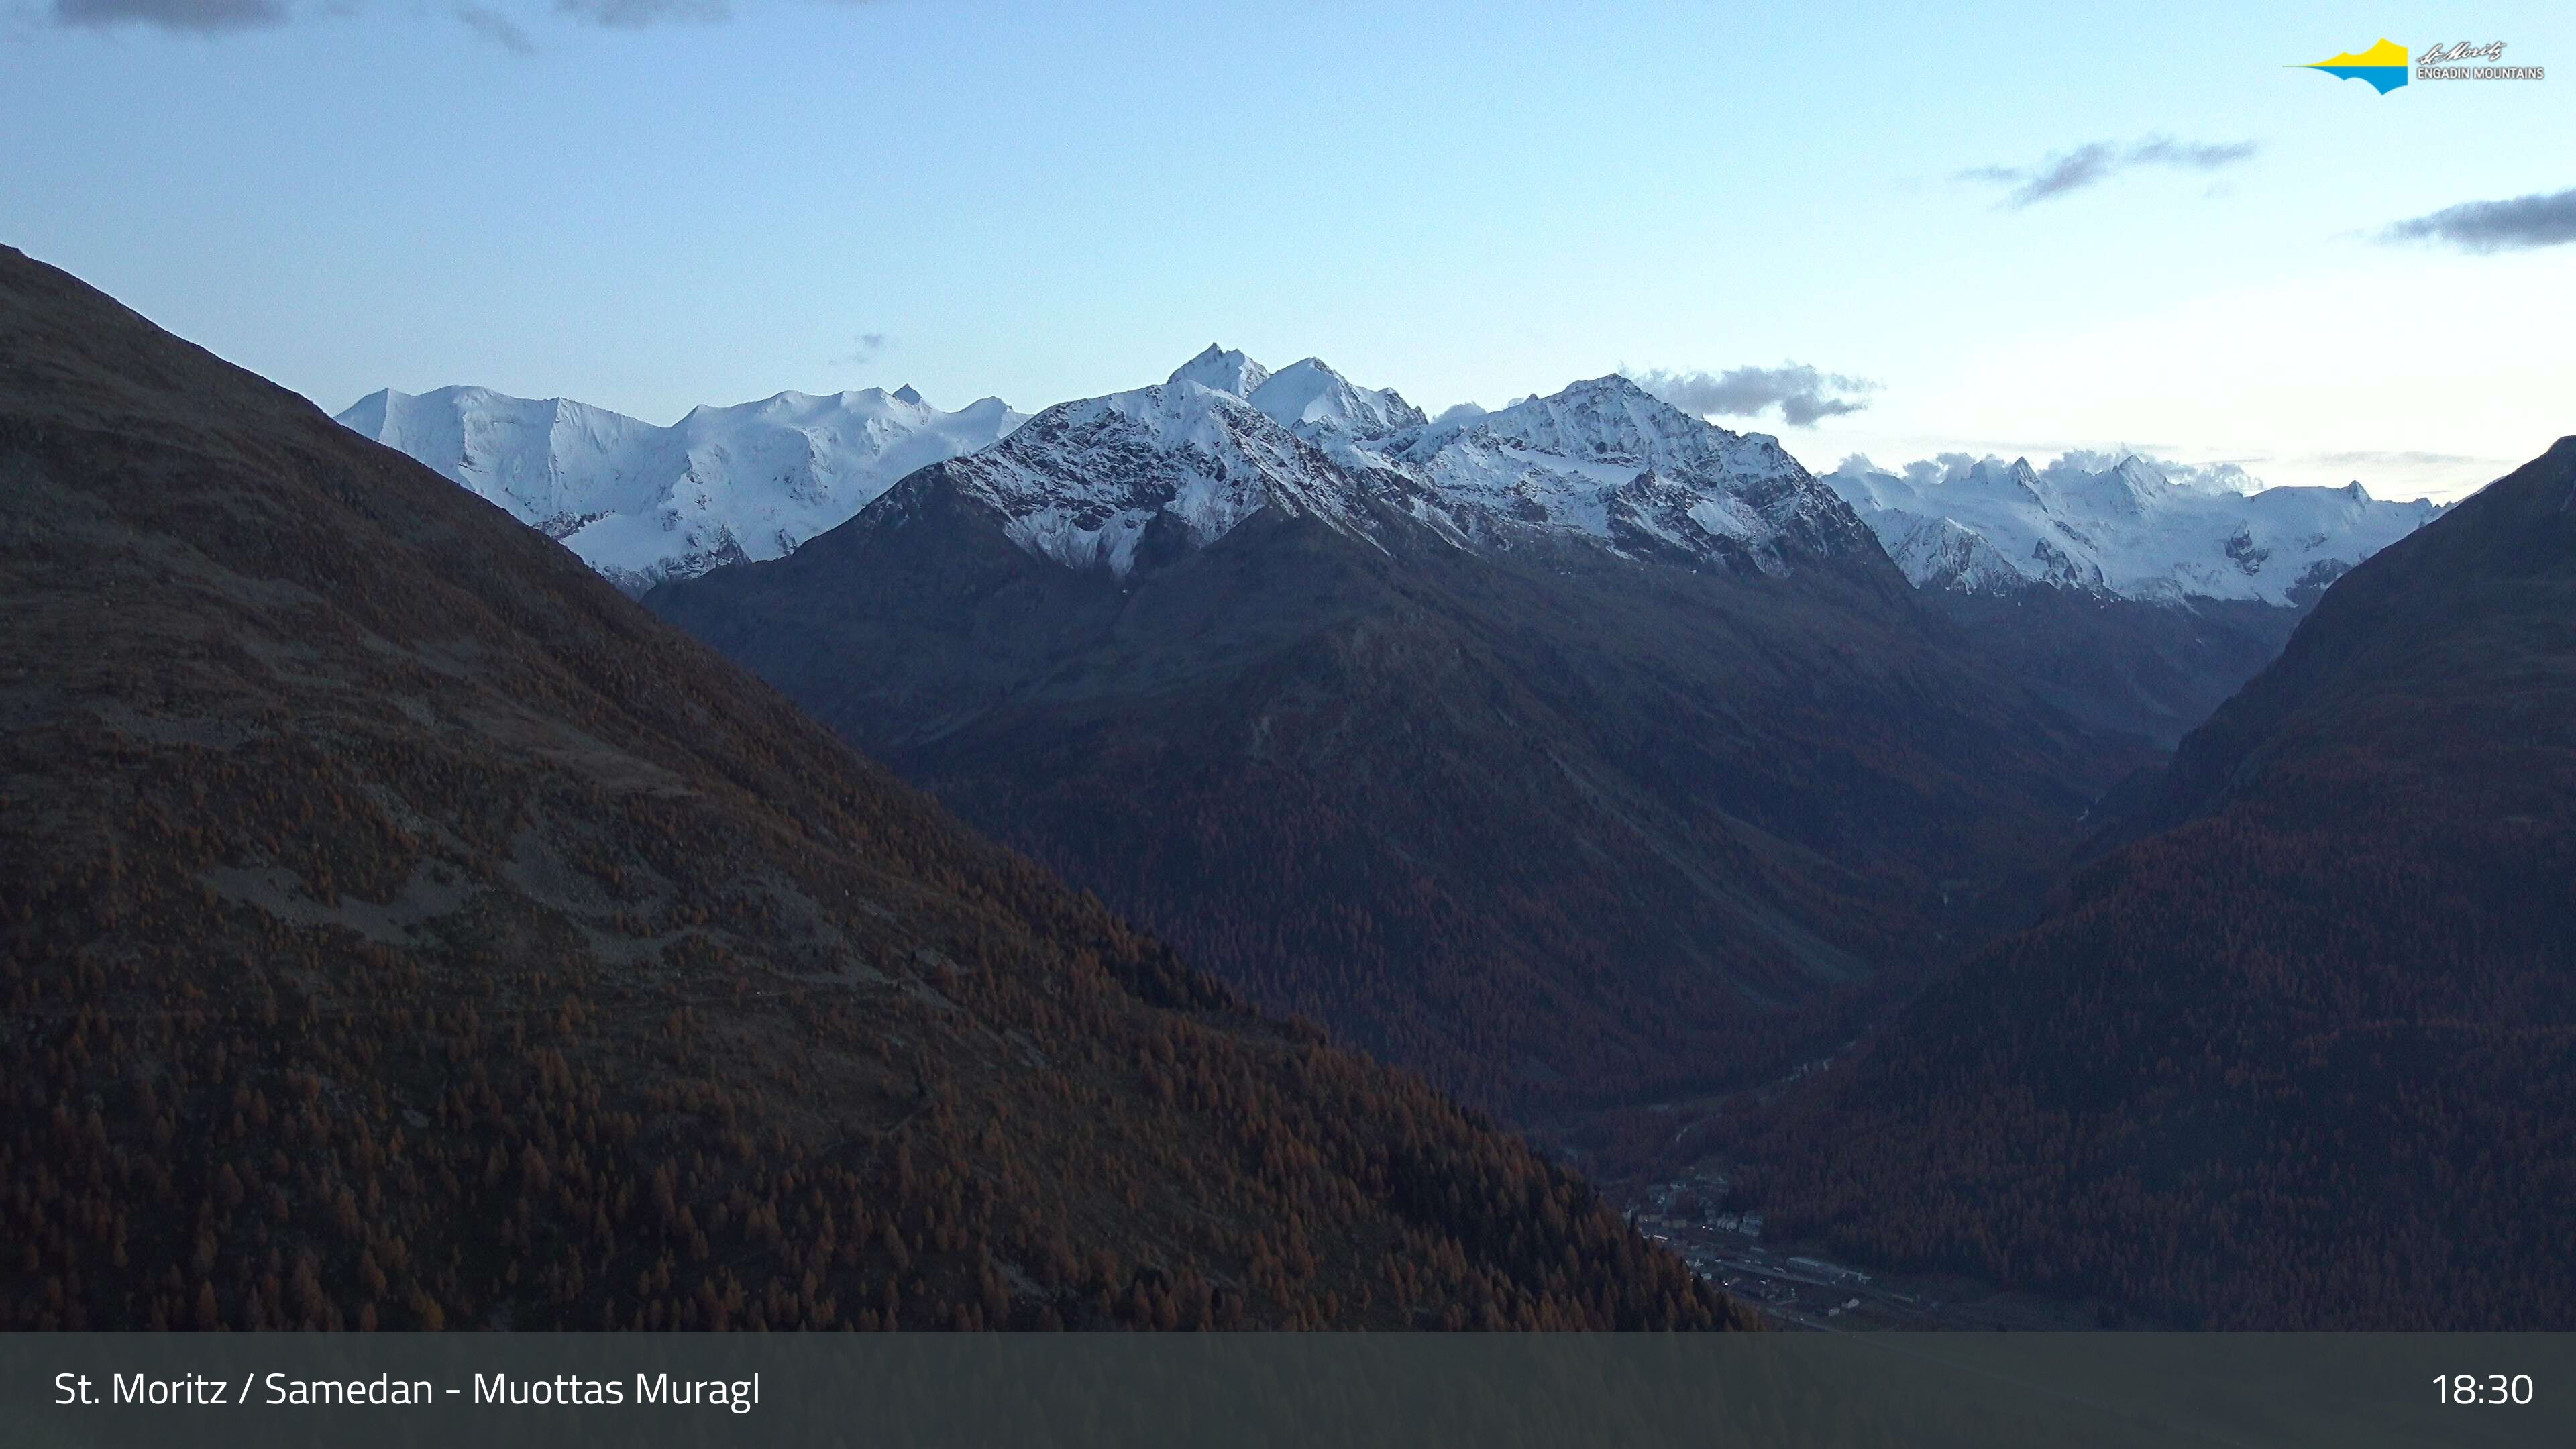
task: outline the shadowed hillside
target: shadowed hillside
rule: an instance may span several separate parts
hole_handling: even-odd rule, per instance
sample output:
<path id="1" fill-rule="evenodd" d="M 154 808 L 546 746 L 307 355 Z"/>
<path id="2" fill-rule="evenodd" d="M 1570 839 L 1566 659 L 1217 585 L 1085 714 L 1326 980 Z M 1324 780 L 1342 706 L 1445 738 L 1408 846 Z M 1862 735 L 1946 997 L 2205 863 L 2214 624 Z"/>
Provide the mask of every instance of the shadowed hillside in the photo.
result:
<path id="1" fill-rule="evenodd" d="M 0 251 L 0 896 L 0 1327 L 1718 1326 L 1740 1317 L 1567 1178 L 1420 1085 L 1264 1018 L 1044 872 L 972 836 L 757 683 L 631 604 L 557 546 L 410 461 L 355 437 L 300 400 L 167 335 L 61 273 Z"/>
<path id="2" fill-rule="evenodd" d="M 2565 1327 L 2576 1320 L 2576 1250 L 2565 1224 L 2576 1190 L 2576 581 L 2576 438 L 2567 440 L 2336 582 L 2274 663 L 2190 737 L 2119 848 L 2081 871 L 2048 921 L 1997 946 L 1917 1003 L 1853 1069 L 1798 1095 L 1743 1142 L 1768 1168 L 1746 1178 L 1779 1227 L 1891 1265 L 1960 1267 L 2025 1287 L 2089 1290 L 2185 1323 L 2273 1327 Z"/>

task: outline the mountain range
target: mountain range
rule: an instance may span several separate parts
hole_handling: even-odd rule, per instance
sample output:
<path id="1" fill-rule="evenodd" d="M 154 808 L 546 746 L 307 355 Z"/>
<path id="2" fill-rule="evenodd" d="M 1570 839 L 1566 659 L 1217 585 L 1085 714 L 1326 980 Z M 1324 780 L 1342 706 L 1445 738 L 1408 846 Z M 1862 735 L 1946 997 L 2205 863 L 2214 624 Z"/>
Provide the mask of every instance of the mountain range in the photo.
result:
<path id="1" fill-rule="evenodd" d="M 503 511 L 12 249 L 0 252 L 0 871 L 0 1181 L 0 1325 L 11 1328 L 1716 1327 L 1751 1319 L 1558 1169 L 1424 1085 L 1266 1015 L 1025 859 L 993 845 Z"/>
<path id="2" fill-rule="evenodd" d="M 1166 379 L 1239 399 L 1338 465 L 1371 479 L 1393 504 L 1459 545 L 1490 553 L 1578 538 L 1606 542 L 1614 555 L 1787 563 L 1771 544 L 1780 530 L 1844 529 L 1834 547 L 1860 546 L 1839 511 L 1820 508 L 1820 492 L 1837 493 L 1931 606 L 1976 639 L 2025 686 L 2084 724 L 2167 749 L 2277 653 L 2301 614 L 2333 577 L 2439 513 L 2436 504 L 2375 501 L 2362 488 L 2242 490 L 2181 482 L 2134 454 L 2096 468 L 2070 454 L 2044 467 L 1953 454 L 1890 472 L 1853 457 L 1814 487 L 1774 438 L 1712 430 L 1613 375 L 1494 412 L 1463 403 L 1433 419 L 1393 390 L 1357 386 L 1315 357 L 1278 371 L 1213 343 Z M 565 400 L 529 402 L 470 387 L 424 394 L 374 393 L 340 415 L 344 424 L 413 456 L 563 542 L 631 595 L 729 562 L 771 560 L 854 515 L 911 470 L 994 446 L 1026 419 L 992 398 L 943 414 L 906 388 L 698 409 L 667 430 Z M 1021 527 L 1064 530 L 1047 548 L 1104 548 L 1119 567 L 1136 537 L 1090 536 L 1068 491 L 1072 512 Z M 1210 513 L 1189 524 L 1207 538 L 1231 522 Z M 1148 512 L 1130 512 L 1116 528 L 1142 529 Z M 1142 392 L 1099 401 L 1132 410 Z"/>
<path id="3" fill-rule="evenodd" d="M 338 415 L 345 426 L 412 456 L 559 540 L 631 594 L 732 561 L 774 559 L 858 512 L 909 471 L 994 445 L 1027 419 L 993 397 L 944 413 L 908 387 L 818 396 L 790 392 L 733 407 L 699 407 L 667 429 L 567 399 L 529 401 L 474 387 L 371 394 Z M 2041 588 L 2180 606 L 2197 599 L 2305 607 L 2333 577 L 2439 513 L 2438 504 L 2375 501 L 2360 487 L 2247 492 L 2186 486 L 2134 454 L 2094 472 L 2064 458 L 2048 467 L 1954 455 L 1890 473 L 1855 457 L 1824 476 L 1917 587 L 1977 595 L 2013 595 Z M 1806 476 L 1771 437 L 1676 427 L 1680 415 L 1616 375 L 1494 413 L 1465 403 L 1434 420 L 1393 390 L 1358 387 L 1315 357 L 1273 373 L 1244 354 L 1212 345 L 1167 378 L 1238 398 L 1344 466 L 1401 473 L 1419 485 L 1418 513 L 1464 536 L 1491 538 L 1509 529 L 1588 533 L 1642 548 L 1707 535 L 1745 539 L 1768 529 L 1759 517 L 1731 517 L 1715 499 L 1672 497 L 1659 513 L 1625 459 L 1670 478 L 1715 468 L 1737 478 Z M 1607 417 L 1620 406 L 1668 432 L 1653 442 Z M 1681 456 L 1714 437 L 1726 438 L 1732 456 Z"/>
<path id="4" fill-rule="evenodd" d="M 1884 983 L 1927 957 L 1948 881 L 1965 900 L 2073 838 L 2087 805 L 2147 752 L 2069 722 L 1928 612 L 1847 504 L 1769 439 L 1718 429 L 1610 376 L 1500 410 L 1431 419 L 1312 360 L 1277 372 L 1213 348 L 1158 385 L 1045 409 L 996 445 L 914 472 L 850 521 L 776 561 L 724 568 L 654 589 L 646 604 L 761 674 L 844 735 L 1274 1008 L 1300 1013 L 1479 1102 L 1531 1110 L 1762 1073 L 1779 1054 L 1847 1029 Z"/>

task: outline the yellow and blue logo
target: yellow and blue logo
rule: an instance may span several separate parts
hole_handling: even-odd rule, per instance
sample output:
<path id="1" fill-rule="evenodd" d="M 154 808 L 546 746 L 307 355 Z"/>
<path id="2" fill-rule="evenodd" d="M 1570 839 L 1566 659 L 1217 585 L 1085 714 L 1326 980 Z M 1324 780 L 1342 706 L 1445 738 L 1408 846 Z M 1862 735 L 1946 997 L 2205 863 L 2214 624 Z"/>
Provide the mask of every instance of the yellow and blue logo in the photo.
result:
<path id="1" fill-rule="evenodd" d="M 2375 45 L 2360 53 L 2341 53 L 2321 62 L 2295 68 L 2317 69 L 2341 79 L 2356 79 L 2368 82 L 2382 95 L 2409 82 L 2410 56 L 2407 48 L 2383 37 Z"/>

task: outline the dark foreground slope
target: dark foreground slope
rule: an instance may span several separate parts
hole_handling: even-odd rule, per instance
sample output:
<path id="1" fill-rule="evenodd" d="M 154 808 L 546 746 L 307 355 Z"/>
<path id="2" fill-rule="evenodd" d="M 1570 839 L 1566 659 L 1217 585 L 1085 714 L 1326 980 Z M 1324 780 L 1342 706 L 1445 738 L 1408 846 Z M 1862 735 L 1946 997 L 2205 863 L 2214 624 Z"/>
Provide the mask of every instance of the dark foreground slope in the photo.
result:
<path id="1" fill-rule="evenodd" d="M 13 1327 L 1725 1324 L 1734 1311 L 1565 1178 L 1417 1084 L 1269 1022 L 1028 864 L 974 838 L 752 680 L 648 616 L 537 534 L 283 392 L 165 335 L 62 273 L 0 249 L 0 999 L 0 1324 Z"/>
<path id="2" fill-rule="evenodd" d="M 1848 1038 L 1889 964 L 1936 950 L 1942 884 L 1983 888 L 2066 843 L 2093 793 L 2132 763 L 2036 703 L 1921 612 L 1883 554 L 1802 558 L 1786 577 L 1640 562 L 1577 545 L 1469 552 L 1390 513 L 1370 540 L 1274 512 L 1124 577 L 1033 557 L 955 486 L 947 464 L 915 474 L 869 510 L 783 559 L 662 588 L 647 603 L 771 681 L 977 824 L 1062 870 L 1264 1003 L 1295 1010 L 1480 1102 L 1526 1114 L 1762 1078 L 1799 1052 Z"/>
<path id="3" fill-rule="evenodd" d="M 1777 1225 L 1889 1263 L 1963 1267 L 2029 1286 L 2083 1288 L 2184 1321 L 2243 1326 L 2571 1326 L 2576 1314 L 2576 886 L 2576 439 L 2570 439 L 2335 583 L 2276 663 L 2187 741 L 2147 813 L 2154 832 L 2087 867 L 2048 922 L 2000 945 L 1913 1008 L 1861 1062 L 1794 1106 L 1752 1145 L 1773 1162 L 1759 1180 Z"/>

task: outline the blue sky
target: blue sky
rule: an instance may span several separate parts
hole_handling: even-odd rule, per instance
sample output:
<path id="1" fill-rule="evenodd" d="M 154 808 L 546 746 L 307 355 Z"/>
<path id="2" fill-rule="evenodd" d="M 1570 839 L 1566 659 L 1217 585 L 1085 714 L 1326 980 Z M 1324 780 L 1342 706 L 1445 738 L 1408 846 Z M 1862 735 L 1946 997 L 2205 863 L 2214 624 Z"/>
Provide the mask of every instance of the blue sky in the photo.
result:
<path id="1" fill-rule="evenodd" d="M 2441 240 L 2385 241 L 2389 225 L 2453 206 L 2576 188 L 2576 12 L 2562 5 L 2087 7 L 1997 4 L 1937 17 L 1927 7 L 1062 5 L 872 0 L 637 0 L 0 0 L 0 239 L 78 273 L 165 325 L 336 410 L 371 389 L 473 382 L 528 396 L 571 396 L 665 423 L 693 404 L 909 381 L 945 406 L 996 393 L 1024 408 L 1154 381 L 1211 339 L 1279 365 L 1310 353 L 1428 405 L 1505 399 L 1620 368 L 1718 372 L 1794 362 L 1869 382 L 1860 410 L 1793 427 L 1774 413 L 1719 421 L 1778 434 L 1804 460 L 2131 445 L 2185 461 L 2235 460 L 2270 483 L 2364 482 L 2385 496 L 2461 494 L 2576 427 L 2576 243 L 2473 252 Z M 2416 83 L 2391 94 L 2290 66 L 2386 36 L 2409 46 L 2500 40 L 2544 82 Z M 2015 186 L 2056 166 L 2098 179 L 2017 206 Z M 196 27 L 208 5 L 274 9 L 276 23 Z"/>

